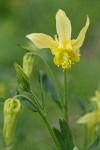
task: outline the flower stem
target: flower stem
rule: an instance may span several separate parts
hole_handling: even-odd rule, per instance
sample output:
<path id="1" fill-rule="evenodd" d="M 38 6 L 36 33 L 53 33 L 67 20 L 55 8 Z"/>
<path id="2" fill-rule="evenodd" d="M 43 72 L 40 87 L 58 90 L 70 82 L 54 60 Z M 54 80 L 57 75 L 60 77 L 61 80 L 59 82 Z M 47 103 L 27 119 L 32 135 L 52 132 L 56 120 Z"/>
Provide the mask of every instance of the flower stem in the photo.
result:
<path id="1" fill-rule="evenodd" d="M 58 99 L 58 100 L 60 103 L 61 104 L 60 109 L 63 109 L 61 108 L 62 106 L 62 99 L 59 91 L 58 88 L 56 81 L 56 80 L 51 69 L 48 64 L 45 60 L 39 53 L 34 52 L 30 53 L 30 54 L 37 57 L 37 59 L 38 57 L 41 62 L 41 64 L 42 62 L 45 67 L 44 70 L 45 68 L 48 74 L 51 79 L 52 83 L 53 81 L 54 88 L 56 92 Z M 58 106 L 59 106 L 59 105 L 58 104 Z"/>
<path id="2" fill-rule="evenodd" d="M 64 113 L 66 121 L 68 122 L 68 106 L 67 93 L 67 79 L 66 75 L 67 71 L 65 69 L 64 72 L 64 101 L 65 105 L 64 110 L 65 115 Z"/>
<path id="3" fill-rule="evenodd" d="M 95 126 L 93 125 L 86 125 L 86 137 L 87 141 L 85 147 L 86 148 L 92 143 L 94 142 L 95 138 Z"/>
<path id="4" fill-rule="evenodd" d="M 83 148 L 85 148 L 86 150 L 88 143 L 88 128 L 86 124 L 84 127 L 84 135 L 85 133 L 84 138 L 84 144 Z"/>
<path id="5" fill-rule="evenodd" d="M 42 81 L 40 78 L 41 91 L 42 103 L 43 110 L 45 113 L 45 105 L 44 98 L 44 94 Z"/>
<path id="6" fill-rule="evenodd" d="M 31 104 L 38 112 L 42 118 L 51 136 L 53 141 L 54 141 L 55 145 L 57 150 L 61 150 L 60 144 L 59 143 L 57 139 L 51 126 L 50 127 L 50 123 L 49 123 L 47 118 L 44 112 L 41 111 L 41 109 L 39 109 L 37 105 L 34 103 L 32 102 L 34 101 L 32 101 L 27 97 L 23 95 L 17 95 L 14 97 L 18 98 L 19 97 L 23 97 L 27 99 Z"/>
<path id="7" fill-rule="evenodd" d="M 38 100 L 37 96 L 35 94 L 31 89 L 30 92 L 31 93 L 34 100 L 36 100 L 36 101 L 41 109 L 42 109 L 42 107 L 39 101 Z"/>
<path id="8" fill-rule="evenodd" d="M 48 121 L 48 120 L 44 114 L 40 111 L 39 113 L 44 121 L 47 128 L 56 146 L 57 150 L 61 150 L 61 148 L 55 135 L 53 130 Z"/>

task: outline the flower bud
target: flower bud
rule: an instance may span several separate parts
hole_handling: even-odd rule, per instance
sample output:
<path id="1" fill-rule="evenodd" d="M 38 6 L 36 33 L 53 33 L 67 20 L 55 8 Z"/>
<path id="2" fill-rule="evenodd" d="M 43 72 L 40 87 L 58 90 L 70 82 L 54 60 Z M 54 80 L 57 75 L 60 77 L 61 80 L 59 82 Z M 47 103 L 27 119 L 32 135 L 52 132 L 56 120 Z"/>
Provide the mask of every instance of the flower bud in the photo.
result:
<path id="1" fill-rule="evenodd" d="M 19 100 L 18 99 L 10 98 L 6 100 L 4 104 L 4 122 L 3 135 L 5 139 L 5 141 L 7 145 L 11 144 L 11 143 L 13 139 L 13 135 L 14 137 L 17 121 L 17 119 L 21 109 L 21 104 Z"/>
<path id="2" fill-rule="evenodd" d="M 30 85 L 28 76 L 26 75 L 20 65 L 16 64 L 15 63 L 15 68 L 17 75 L 18 82 L 21 89 L 21 90 L 26 91 L 30 91 Z"/>
<path id="3" fill-rule="evenodd" d="M 23 70 L 25 74 L 29 77 L 30 77 L 32 72 L 34 59 L 31 55 L 27 54 L 25 54 L 23 58 Z"/>

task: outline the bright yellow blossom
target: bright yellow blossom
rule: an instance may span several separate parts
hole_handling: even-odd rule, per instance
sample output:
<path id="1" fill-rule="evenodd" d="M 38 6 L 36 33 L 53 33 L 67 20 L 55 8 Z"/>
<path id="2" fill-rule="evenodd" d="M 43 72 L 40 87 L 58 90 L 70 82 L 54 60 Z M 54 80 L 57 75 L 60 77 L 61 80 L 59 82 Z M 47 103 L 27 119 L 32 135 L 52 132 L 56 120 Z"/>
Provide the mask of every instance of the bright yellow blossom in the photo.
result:
<path id="1" fill-rule="evenodd" d="M 85 36 L 87 30 L 89 26 L 89 18 L 87 15 L 87 19 L 85 27 L 81 30 L 77 38 L 72 40 L 71 39 L 71 32 L 72 28 L 71 27 L 71 23 L 67 16 L 66 16 L 65 12 L 60 9 L 57 13 L 56 16 L 56 28 L 58 36 L 55 37 L 55 40 L 51 37 L 45 34 L 41 33 L 33 33 L 26 36 L 29 39 L 39 48 L 50 48 L 52 53 L 54 56 L 54 62 L 57 66 L 61 66 L 64 69 L 69 69 L 71 66 L 73 62 L 78 62 L 80 59 L 80 47 L 82 46 Z"/>
<path id="2" fill-rule="evenodd" d="M 78 120 L 78 123 L 92 125 L 96 125 L 94 124 L 100 123 L 100 111 L 95 111 L 88 113 L 82 117 Z"/>
<path id="3" fill-rule="evenodd" d="M 86 124 L 90 126 L 96 125 L 96 124 L 100 123 L 100 92 L 96 91 L 96 96 L 91 98 L 91 101 L 94 101 L 96 104 L 97 108 L 91 112 L 90 112 L 86 114 L 77 121 L 77 123 Z"/>

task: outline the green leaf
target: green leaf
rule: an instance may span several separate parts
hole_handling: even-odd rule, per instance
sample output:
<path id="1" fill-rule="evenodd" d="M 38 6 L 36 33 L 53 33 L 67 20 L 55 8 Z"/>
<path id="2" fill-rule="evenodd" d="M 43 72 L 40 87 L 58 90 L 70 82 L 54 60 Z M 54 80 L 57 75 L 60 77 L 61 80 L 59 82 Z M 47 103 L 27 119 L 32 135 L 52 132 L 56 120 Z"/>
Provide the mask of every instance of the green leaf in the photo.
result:
<path id="1" fill-rule="evenodd" d="M 38 73 L 40 86 L 41 88 L 41 95 L 42 99 L 41 97 L 42 101 L 42 107 L 45 112 L 45 103 L 44 99 L 45 101 L 44 95 L 44 91 L 43 84 L 41 79 L 40 70 Z"/>
<path id="2" fill-rule="evenodd" d="M 44 86 L 45 90 L 49 90 L 53 99 L 56 101 L 57 101 L 57 97 L 56 93 L 54 89 L 54 87 L 51 81 L 45 73 L 41 70 L 39 71 L 40 77 L 42 80 L 42 82 Z"/>
<path id="3" fill-rule="evenodd" d="M 59 130 L 55 128 L 53 128 L 53 130 L 57 138 L 60 145 L 62 149 L 62 150 L 66 150 L 66 146 L 63 140 L 63 138 Z"/>
<path id="4" fill-rule="evenodd" d="M 4 102 L 5 102 L 7 98 L 1 97 L 0 98 L 0 104 L 4 104 Z"/>
<path id="5" fill-rule="evenodd" d="M 59 91 L 58 85 L 57 85 L 55 76 L 54 76 L 52 71 L 46 60 L 45 60 L 43 56 L 35 51 L 35 52 L 30 53 L 30 55 L 35 56 L 36 56 L 36 57 L 40 63 L 39 64 L 46 72 L 48 75 L 50 79 L 50 80 L 45 80 L 46 82 L 45 83 L 46 87 L 48 85 L 48 81 L 49 81 L 49 91 L 52 93 L 53 99 L 59 107 L 61 110 L 62 108 L 62 99 L 61 95 Z M 46 89 L 48 89 L 47 87 Z"/>
<path id="6" fill-rule="evenodd" d="M 20 65 L 16 64 L 15 63 L 15 68 L 16 72 L 19 85 L 23 91 L 30 91 L 30 86 L 29 79 L 25 73 L 24 74 L 23 70 Z"/>
<path id="7" fill-rule="evenodd" d="M 98 135 L 96 139 L 94 142 L 88 149 L 89 150 L 99 150 L 100 148 L 100 139 Z M 99 147 L 98 148 L 98 146 L 99 146 Z"/>
<path id="8" fill-rule="evenodd" d="M 67 150 L 72 150 L 74 146 L 73 141 L 72 135 L 70 129 L 70 128 L 66 121 L 65 120 L 61 121 L 63 120 L 59 120 L 60 128 L 63 138 L 65 142 L 66 146 L 66 147 L 70 148 Z"/>
<path id="9" fill-rule="evenodd" d="M 61 108 L 61 104 L 57 97 L 54 87 L 52 83 L 52 82 L 47 75 L 43 70 L 39 70 L 39 83 L 41 78 L 43 85 L 43 86 L 45 90 L 45 91 L 49 91 L 53 100 L 55 101 L 57 105 Z"/>
<path id="10" fill-rule="evenodd" d="M 76 101 L 75 102 L 79 105 L 80 109 L 82 112 L 81 116 L 82 114 L 83 116 L 86 112 L 86 107 L 84 101 L 82 101 L 82 99 L 76 96 L 72 96 L 72 99 Z"/>
<path id="11" fill-rule="evenodd" d="M 62 149 L 63 150 L 72 150 L 74 147 L 73 140 L 69 125 L 67 123 L 65 120 L 59 120 L 60 130 L 61 131 L 57 130 L 59 129 L 53 128 L 55 134 Z"/>

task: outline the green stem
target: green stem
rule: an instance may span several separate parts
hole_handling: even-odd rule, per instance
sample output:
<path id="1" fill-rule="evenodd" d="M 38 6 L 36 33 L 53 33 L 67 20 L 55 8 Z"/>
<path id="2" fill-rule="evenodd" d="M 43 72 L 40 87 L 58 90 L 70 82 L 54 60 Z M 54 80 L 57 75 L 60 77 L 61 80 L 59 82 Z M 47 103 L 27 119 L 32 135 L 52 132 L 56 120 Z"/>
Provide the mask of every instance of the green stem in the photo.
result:
<path id="1" fill-rule="evenodd" d="M 36 104 L 32 102 L 29 98 L 23 95 L 16 95 L 15 98 L 21 97 L 25 97 L 32 105 L 38 112 L 42 118 L 51 136 L 53 141 L 54 141 L 54 142 L 56 146 L 57 150 L 61 150 L 61 148 L 57 139 L 52 128 L 49 123 L 45 114 L 40 110 Z"/>
<path id="2" fill-rule="evenodd" d="M 61 150 L 61 148 L 56 137 L 52 128 L 49 123 L 47 118 L 46 117 L 43 113 L 39 112 L 39 113 L 44 121 L 47 128 L 56 146 L 57 150 Z"/>
<path id="3" fill-rule="evenodd" d="M 68 106 L 67 93 L 67 81 L 66 72 L 68 71 L 64 70 L 64 100 L 65 106 L 64 108 L 65 118 L 68 123 Z"/>
<path id="4" fill-rule="evenodd" d="M 45 113 L 45 105 L 44 98 L 44 94 L 42 81 L 40 78 L 41 91 L 42 103 L 43 110 Z"/>
<path id="5" fill-rule="evenodd" d="M 32 90 L 30 90 L 30 92 L 32 95 L 33 99 L 36 99 L 36 101 L 41 109 L 42 109 L 42 107 L 39 101 L 38 100 L 37 96 L 34 94 Z"/>
<path id="6" fill-rule="evenodd" d="M 84 130 L 84 144 L 83 148 L 86 149 L 87 149 L 88 145 L 88 128 L 86 124 L 84 127 L 85 132 Z"/>
<path id="7" fill-rule="evenodd" d="M 95 138 L 95 126 L 93 125 L 87 125 L 87 146 L 88 146 L 92 143 L 94 142 Z"/>
<path id="8" fill-rule="evenodd" d="M 34 53 L 31 53 L 31 55 L 33 55 L 37 57 L 40 59 L 41 63 L 43 63 L 46 67 L 45 67 L 47 69 L 47 71 L 50 78 L 50 77 L 53 83 L 54 86 L 54 89 L 55 89 L 58 99 L 61 103 L 62 104 L 62 100 L 60 95 L 60 93 L 58 89 L 58 87 L 56 83 L 56 81 L 52 71 L 47 62 L 45 60 L 41 55 L 35 52 Z M 61 106 L 60 109 L 61 109 Z M 30 54 L 30 53 L 29 53 Z M 59 106 L 59 105 L 58 106 Z"/>

